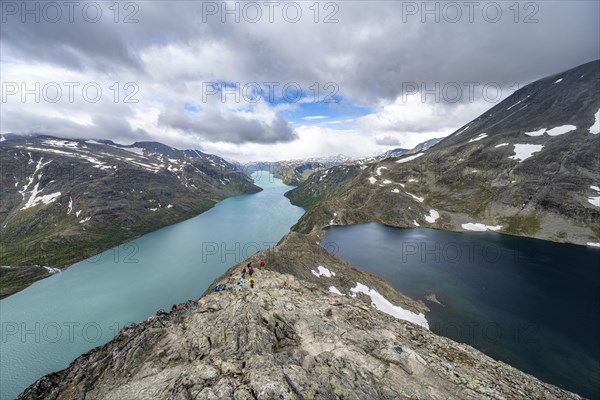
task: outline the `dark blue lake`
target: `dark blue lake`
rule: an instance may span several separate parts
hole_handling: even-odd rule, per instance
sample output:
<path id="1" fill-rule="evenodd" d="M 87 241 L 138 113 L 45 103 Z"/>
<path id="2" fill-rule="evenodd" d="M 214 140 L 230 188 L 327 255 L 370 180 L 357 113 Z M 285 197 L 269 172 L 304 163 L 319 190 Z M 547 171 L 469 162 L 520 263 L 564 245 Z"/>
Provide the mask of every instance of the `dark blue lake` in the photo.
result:
<path id="1" fill-rule="evenodd" d="M 360 225 L 329 228 L 322 240 L 322 245 L 353 265 L 387 279 L 398 290 L 413 298 L 423 300 L 431 310 L 426 316 L 432 331 L 473 346 L 495 359 L 501 360 L 544 381 L 593 399 L 600 399 L 600 249 L 537 240 L 493 233 L 459 233 L 420 228 L 416 229 L 397 229 L 374 223 Z M 432 302 L 432 294 L 440 304 Z"/>

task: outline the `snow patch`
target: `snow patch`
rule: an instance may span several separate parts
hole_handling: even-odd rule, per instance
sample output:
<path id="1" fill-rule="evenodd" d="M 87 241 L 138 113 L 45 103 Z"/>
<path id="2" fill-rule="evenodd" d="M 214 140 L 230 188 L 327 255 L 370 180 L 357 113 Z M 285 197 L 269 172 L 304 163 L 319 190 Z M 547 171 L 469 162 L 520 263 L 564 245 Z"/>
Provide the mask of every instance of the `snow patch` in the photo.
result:
<path id="1" fill-rule="evenodd" d="M 506 146 L 509 144 L 507 143 L 502 143 L 500 144 L 495 146 L 495 148 L 504 147 L 502 146 Z"/>
<path id="2" fill-rule="evenodd" d="M 487 133 L 483 133 L 474 138 L 469 140 L 469 143 L 481 140 L 487 137 L 488 136 Z"/>
<path id="3" fill-rule="evenodd" d="M 376 174 L 379 176 L 381 176 L 381 170 L 383 169 L 387 169 L 387 167 L 378 167 L 376 170 Z"/>
<path id="4" fill-rule="evenodd" d="M 360 292 L 363 293 L 371 298 L 372 305 L 377 309 L 398 319 L 408 321 L 421 326 L 427 329 L 430 329 L 428 323 L 423 313 L 416 314 L 399 306 L 395 306 L 375 290 L 371 289 L 367 286 L 358 282 L 357 282 L 356 287 L 349 289 L 354 293 L 353 297 L 356 297 L 356 293 Z"/>
<path id="5" fill-rule="evenodd" d="M 92 217 L 89 217 L 85 218 L 79 221 L 80 224 L 82 224 L 90 220 L 91 218 Z"/>
<path id="6" fill-rule="evenodd" d="M 72 198 L 70 195 L 68 208 L 67 213 L 68 214 L 70 214 L 72 212 L 73 204 Z"/>
<path id="7" fill-rule="evenodd" d="M 589 242 L 585 243 L 588 245 L 586 246 L 595 247 L 599 247 L 600 249 L 600 243 Z"/>
<path id="8" fill-rule="evenodd" d="M 537 136 L 542 136 L 546 130 L 546 128 L 543 128 L 536 131 L 526 132 L 524 133 L 525 135 L 534 137 Z"/>
<path id="9" fill-rule="evenodd" d="M 391 181 L 386 179 L 386 180 L 383 181 L 384 186 L 386 184 L 390 184 L 393 182 Z"/>
<path id="10" fill-rule="evenodd" d="M 51 274 L 53 274 L 60 273 L 61 271 L 60 269 L 46 266 L 41 266 L 45 269 Z"/>
<path id="11" fill-rule="evenodd" d="M 38 191 L 39 181 L 34 188 L 28 201 L 21 210 L 24 210 L 37 205 L 43 202 L 46 206 L 51 203 L 57 199 L 61 194 L 61 192 L 56 192 L 51 194 L 39 196 L 36 195 L 40 192 Z"/>
<path id="12" fill-rule="evenodd" d="M 318 277 L 321 276 L 330 277 L 335 276 L 335 273 L 326 268 L 322 266 L 318 266 L 318 272 L 313 270 L 311 270 L 312 274 L 313 274 Z"/>
<path id="13" fill-rule="evenodd" d="M 144 150 L 143 148 L 131 147 L 120 147 L 120 149 L 139 155 L 144 156 Z"/>
<path id="14" fill-rule="evenodd" d="M 501 229 L 503 227 L 500 225 L 492 226 L 479 223 L 465 223 L 467 224 L 462 224 L 462 228 L 465 230 L 476 231 L 486 231 L 488 230 L 493 231 L 497 231 Z"/>
<path id="15" fill-rule="evenodd" d="M 530 97 L 530 95 L 528 95 L 528 96 L 521 100 L 517 102 L 511 106 L 506 109 L 506 111 L 508 111 L 519 104 L 526 100 L 526 99 Z"/>
<path id="16" fill-rule="evenodd" d="M 396 188 L 396 189 L 391 190 L 392 193 L 400 193 L 399 189 Z"/>
<path id="17" fill-rule="evenodd" d="M 404 163 L 415 159 L 423 155 L 425 153 L 420 153 L 413 155 L 396 161 L 396 163 Z"/>
<path id="18" fill-rule="evenodd" d="M 564 134 L 572 131 L 576 129 L 576 126 L 570 125 L 564 125 L 562 126 L 556 127 L 547 131 L 546 133 L 551 136 L 556 136 Z"/>
<path id="19" fill-rule="evenodd" d="M 559 83 L 563 81 L 563 78 L 561 78 L 557 80 L 552 84 L 556 84 Z"/>
<path id="20" fill-rule="evenodd" d="M 408 195 L 412 197 L 417 201 L 422 203 L 424 200 L 424 198 L 423 197 L 419 197 L 413 194 L 406 192 L 404 192 Z"/>
<path id="21" fill-rule="evenodd" d="M 599 134 L 600 132 L 600 109 L 599 109 L 594 116 L 595 117 L 595 121 L 593 126 L 589 129 L 591 134 Z"/>
<path id="22" fill-rule="evenodd" d="M 73 141 L 63 140 L 43 140 L 42 143 L 53 147 L 60 147 L 73 149 L 77 149 L 78 147 L 78 143 Z"/>
<path id="23" fill-rule="evenodd" d="M 508 157 L 518 161 L 523 161 L 533 156 L 534 153 L 541 151 L 544 146 L 543 145 L 525 144 L 515 144 L 514 149 L 515 155 Z"/>
<path id="24" fill-rule="evenodd" d="M 376 183 L 377 179 L 373 177 L 370 177 L 369 180 L 370 183 L 372 184 Z"/>
<path id="25" fill-rule="evenodd" d="M 421 226 L 420 225 L 416 220 L 413 220 L 413 224 L 417 227 Z"/>
<path id="26" fill-rule="evenodd" d="M 455 135 L 459 135 L 461 133 L 465 131 L 469 128 L 470 125 L 467 125 L 466 127 L 456 133 Z"/>
<path id="27" fill-rule="evenodd" d="M 590 197 L 588 198 L 588 202 L 597 207 L 600 207 L 600 196 L 595 196 L 597 197 Z"/>
<path id="28" fill-rule="evenodd" d="M 329 292 L 333 293 L 343 296 L 345 295 L 341 293 L 336 287 L 332 286 L 329 287 Z"/>
<path id="29" fill-rule="evenodd" d="M 425 220 L 429 223 L 435 223 L 437 219 L 438 219 L 440 215 L 439 214 L 436 210 L 432 209 L 431 208 L 429 216 L 424 216 Z"/>

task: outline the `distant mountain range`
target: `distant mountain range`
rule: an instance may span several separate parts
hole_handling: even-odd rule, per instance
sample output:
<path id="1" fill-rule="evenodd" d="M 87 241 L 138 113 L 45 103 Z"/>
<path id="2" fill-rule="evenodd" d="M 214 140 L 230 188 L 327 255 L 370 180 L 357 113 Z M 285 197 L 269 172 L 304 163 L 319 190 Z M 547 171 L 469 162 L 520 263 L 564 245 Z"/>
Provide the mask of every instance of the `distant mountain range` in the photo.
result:
<path id="1" fill-rule="evenodd" d="M 358 162 L 359 163 L 370 162 L 374 160 L 381 160 L 392 157 L 397 157 L 404 154 L 412 154 L 420 151 L 425 150 L 441 141 L 444 138 L 434 138 L 419 144 L 411 149 L 398 148 L 390 150 L 373 157 L 353 158 L 340 154 L 335 156 L 323 157 L 317 157 L 271 162 L 262 161 L 257 163 L 258 167 L 272 172 L 278 178 L 282 179 L 285 184 L 292 185 L 297 185 L 305 181 L 313 172 L 330 168 L 348 163 Z"/>
<path id="2" fill-rule="evenodd" d="M 296 189 L 288 193 L 290 200 L 309 210 L 293 229 L 303 232 L 319 231 L 329 224 L 342 225 L 376 221 L 399 227 L 425 226 L 457 231 L 470 230 L 487 230 L 600 247 L 600 61 L 594 61 L 531 83 L 427 150 L 423 149 L 410 155 L 401 151 L 389 154 L 391 158 L 343 165 L 316 172 Z"/>
<path id="3" fill-rule="evenodd" d="M 210 208 L 217 202 L 229 196 L 260 191 L 239 167 L 219 157 L 194 150 L 178 150 L 157 142 L 137 142 L 128 146 L 120 145 L 107 140 L 84 140 L 64 139 L 47 136 L 31 136 L 3 135 L 0 144 L 0 165 L 2 183 L 0 193 L 0 296 L 6 296 L 59 268 L 63 267 L 161 227 L 192 217 Z"/>

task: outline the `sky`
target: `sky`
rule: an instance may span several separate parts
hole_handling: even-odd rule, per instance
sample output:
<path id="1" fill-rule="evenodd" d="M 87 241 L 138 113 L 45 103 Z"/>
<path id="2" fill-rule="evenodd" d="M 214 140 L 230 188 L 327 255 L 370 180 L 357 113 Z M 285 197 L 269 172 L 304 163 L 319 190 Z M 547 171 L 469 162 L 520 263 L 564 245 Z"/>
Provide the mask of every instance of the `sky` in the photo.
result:
<path id="1" fill-rule="evenodd" d="M 529 82 L 600 58 L 600 1 L 477 2 L 347 1 L 258 1 L 254 2 L 148 1 L 65 1 L 0 1 L 0 76 L 1 84 L 0 133 L 39 133 L 71 138 L 110 139 L 123 144 L 151 140 L 182 148 L 194 148 L 240 162 L 302 158 L 344 154 L 351 157 L 371 156 L 398 147 L 410 148 L 431 138 L 449 135 Z"/>

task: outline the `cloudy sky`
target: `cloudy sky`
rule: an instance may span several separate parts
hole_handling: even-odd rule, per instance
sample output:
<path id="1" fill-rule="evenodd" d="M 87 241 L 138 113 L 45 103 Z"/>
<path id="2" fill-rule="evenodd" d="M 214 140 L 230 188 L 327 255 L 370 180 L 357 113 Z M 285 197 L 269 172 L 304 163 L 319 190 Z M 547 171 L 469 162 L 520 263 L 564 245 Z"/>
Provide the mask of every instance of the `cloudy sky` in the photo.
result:
<path id="1" fill-rule="evenodd" d="M 195 148 L 239 161 L 270 160 L 339 154 L 365 156 L 399 147 L 411 147 L 430 138 L 446 136 L 531 81 L 600 58 L 600 6 L 598 1 L 478 2 L 343 1 L 325 2 L 202 2 L 198 1 L 18 2 L 1 0 L 0 55 L 2 98 L 0 116 L 2 133 L 44 133 L 68 137 L 110 139 L 126 144 L 141 140 L 155 140 L 180 148 Z"/>

